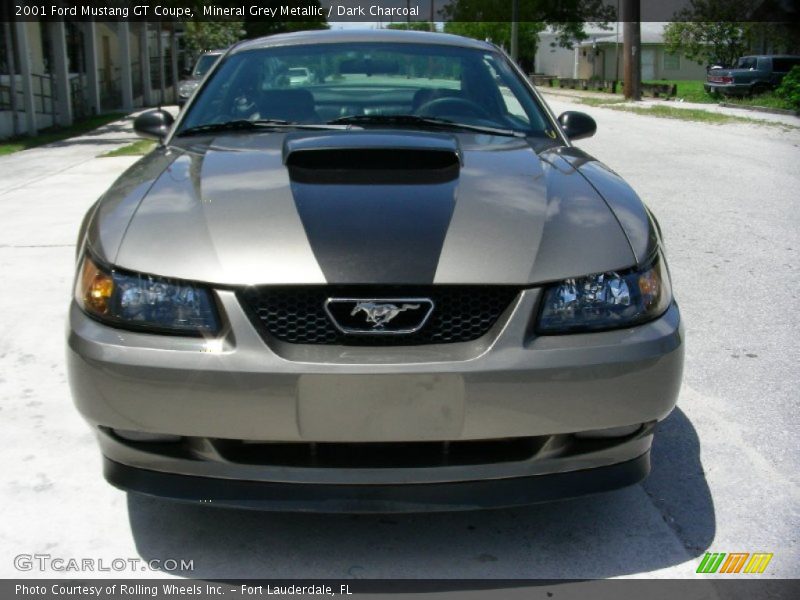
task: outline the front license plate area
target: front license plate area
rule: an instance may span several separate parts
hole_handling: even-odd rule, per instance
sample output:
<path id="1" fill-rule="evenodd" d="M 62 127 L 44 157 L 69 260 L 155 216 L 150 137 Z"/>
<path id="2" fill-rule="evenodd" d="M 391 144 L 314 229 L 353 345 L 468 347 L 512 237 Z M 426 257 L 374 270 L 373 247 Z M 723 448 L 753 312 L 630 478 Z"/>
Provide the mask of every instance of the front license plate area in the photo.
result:
<path id="1" fill-rule="evenodd" d="M 365 442 L 431 440 L 439 441 L 458 438 L 462 432 L 464 417 L 464 389 L 463 380 L 460 375 L 438 374 L 393 375 L 302 375 L 298 384 L 298 423 L 301 436 L 310 441 L 360 441 Z"/>

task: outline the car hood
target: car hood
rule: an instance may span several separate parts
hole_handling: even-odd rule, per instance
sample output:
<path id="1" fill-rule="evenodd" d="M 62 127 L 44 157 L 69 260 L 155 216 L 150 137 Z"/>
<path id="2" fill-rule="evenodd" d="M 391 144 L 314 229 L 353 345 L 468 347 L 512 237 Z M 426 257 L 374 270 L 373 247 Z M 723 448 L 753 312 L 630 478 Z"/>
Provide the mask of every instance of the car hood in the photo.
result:
<path id="1" fill-rule="evenodd" d="M 146 156 L 118 180 L 101 201 L 89 229 L 88 244 L 100 258 L 121 267 L 151 274 L 226 285 L 273 284 L 464 284 L 531 284 L 632 266 L 643 259 L 654 242 L 653 226 L 641 202 L 618 176 L 578 149 L 521 139 L 477 134 L 446 134 L 399 131 L 309 131 L 226 135 L 210 138 L 190 138 Z"/>

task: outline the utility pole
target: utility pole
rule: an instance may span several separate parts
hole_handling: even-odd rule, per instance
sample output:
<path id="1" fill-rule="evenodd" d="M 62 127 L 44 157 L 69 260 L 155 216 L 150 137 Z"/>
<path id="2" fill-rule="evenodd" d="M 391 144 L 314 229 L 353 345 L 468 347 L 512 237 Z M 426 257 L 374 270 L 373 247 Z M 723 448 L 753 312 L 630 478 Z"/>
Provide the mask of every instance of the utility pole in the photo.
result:
<path id="1" fill-rule="evenodd" d="M 519 0 L 512 0 L 512 10 L 510 51 L 512 60 L 516 63 L 518 62 L 519 34 Z"/>
<path id="2" fill-rule="evenodd" d="M 623 39 L 624 55 L 624 95 L 626 99 L 641 100 L 641 43 L 640 20 L 640 0 L 622 0 Z"/>

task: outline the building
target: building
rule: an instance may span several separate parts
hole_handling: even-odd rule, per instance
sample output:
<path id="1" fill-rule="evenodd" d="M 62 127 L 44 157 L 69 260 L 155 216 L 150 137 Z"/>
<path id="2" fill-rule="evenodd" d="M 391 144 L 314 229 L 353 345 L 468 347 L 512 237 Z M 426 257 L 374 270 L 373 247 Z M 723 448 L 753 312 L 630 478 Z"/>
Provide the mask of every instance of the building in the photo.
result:
<path id="1" fill-rule="evenodd" d="M 175 23 L 120 22 L 23 22 L 3 21 L 0 25 L 0 139 L 16 135 L 35 134 L 40 130 L 54 125 L 67 126 L 79 119 L 95 114 L 175 102 L 177 82 L 179 78 L 179 37 L 181 33 Z"/>
<path id="2" fill-rule="evenodd" d="M 613 23 L 608 30 L 588 24 L 585 31 L 589 39 L 574 43 L 571 49 L 557 46 L 557 35 L 550 30 L 540 33 L 535 63 L 535 73 L 563 78 L 615 80 L 622 79 L 623 60 L 622 43 L 622 23 Z M 665 22 L 642 22 L 641 27 L 642 52 L 641 57 L 642 81 L 669 80 L 706 80 L 706 66 L 690 60 L 680 52 L 673 54 L 667 53 L 663 33 Z"/>

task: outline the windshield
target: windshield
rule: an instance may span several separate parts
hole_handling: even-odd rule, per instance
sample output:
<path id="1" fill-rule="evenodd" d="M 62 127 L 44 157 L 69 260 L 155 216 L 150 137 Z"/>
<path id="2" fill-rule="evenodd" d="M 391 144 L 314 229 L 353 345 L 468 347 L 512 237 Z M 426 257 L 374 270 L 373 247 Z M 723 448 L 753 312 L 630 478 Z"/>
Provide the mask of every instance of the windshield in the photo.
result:
<path id="1" fill-rule="evenodd" d="M 326 43 L 311 45 L 275 47 L 243 51 L 228 57 L 201 89 L 182 122 L 179 131 L 211 124 L 243 120 L 279 120 L 305 124 L 322 124 L 357 116 L 359 125 L 384 120 L 384 126 L 392 116 L 410 115 L 471 125 L 500 128 L 533 136 L 550 134 L 550 124 L 537 102 L 500 53 L 452 46 L 402 43 Z M 394 126 L 408 125 L 411 121 L 393 121 Z"/>
<path id="2" fill-rule="evenodd" d="M 198 59 L 194 69 L 193 76 L 198 79 L 203 77 L 215 63 L 220 56 L 220 55 L 205 54 Z"/>

